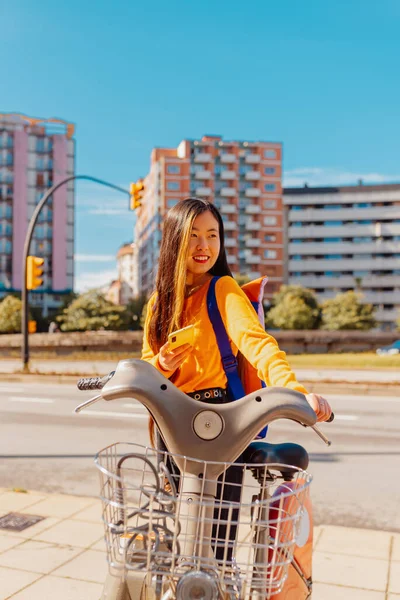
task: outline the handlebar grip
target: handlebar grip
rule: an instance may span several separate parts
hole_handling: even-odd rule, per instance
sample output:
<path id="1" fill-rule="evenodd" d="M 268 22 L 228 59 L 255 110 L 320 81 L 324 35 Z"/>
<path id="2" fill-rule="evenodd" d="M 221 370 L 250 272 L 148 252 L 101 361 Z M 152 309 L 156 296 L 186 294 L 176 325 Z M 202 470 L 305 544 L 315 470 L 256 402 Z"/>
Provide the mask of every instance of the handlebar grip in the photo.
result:
<path id="1" fill-rule="evenodd" d="M 89 390 L 102 389 L 105 385 L 114 375 L 115 371 L 113 371 L 107 375 L 103 377 L 92 377 L 82 378 L 77 382 L 77 386 L 79 390 Z"/>
<path id="2" fill-rule="evenodd" d="M 332 412 L 329 418 L 326 422 L 329 423 L 333 421 L 335 417 L 334 413 Z"/>

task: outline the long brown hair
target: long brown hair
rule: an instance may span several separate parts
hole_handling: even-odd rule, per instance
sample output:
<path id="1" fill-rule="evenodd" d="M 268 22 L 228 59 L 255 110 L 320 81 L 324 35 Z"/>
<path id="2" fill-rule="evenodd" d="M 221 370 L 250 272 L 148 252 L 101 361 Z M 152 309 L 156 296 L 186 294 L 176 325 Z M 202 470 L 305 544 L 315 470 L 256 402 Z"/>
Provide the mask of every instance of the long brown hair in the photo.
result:
<path id="1" fill-rule="evenodd" d="M 221 215 L 215 205 L 208 201 L 198 198 L 190 197 L 178 203 L 168 211 L 163 226 L 163 232 L 161 244 L 158 270 L 156 280 L 156 293 L 157 297 L 153 313 L 149 325 L 148 340 L 153 352 L 157 353 L 162 345 L 167 341 L 168 334 L 182 326 L 181 320 L 183 307 L 186 278 L 186 266 L 188 247 L 192 225 L 197 216 L 209 210 L 217 221 L 219 226 L 220 250 L 216 263 L 209 271 L 210 274 L 220 276 L 227 275 L 232 276 L 227 260 L 224 244 L 224 229 Z"/>

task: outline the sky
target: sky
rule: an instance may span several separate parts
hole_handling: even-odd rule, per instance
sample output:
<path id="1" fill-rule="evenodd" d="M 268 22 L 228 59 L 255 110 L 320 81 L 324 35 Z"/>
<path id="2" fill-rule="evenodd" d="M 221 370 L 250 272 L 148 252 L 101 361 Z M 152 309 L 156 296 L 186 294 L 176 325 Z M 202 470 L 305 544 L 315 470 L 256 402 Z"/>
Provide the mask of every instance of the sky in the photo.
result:
<path id="1" fill-rule="evenodd" d="M 284 185 L 321 185 L 355 183 L 361 178 L 366 182 L 400 181 L 400 35 L 400 2 L 396 0 L 305 0 L 252 0 L 246 3 L 235 0 L 153 0 L 146 3 L 135 0 L 96 0 L 55 2 L 51 0 L 0 0 L 0 62 L 3 71 L 0 80 L 0 112 L 21 112 L 30 116 L 63 118 L 76 124 L 76 173 L 97 177 L 124 187 L 149 171 L 150 153 L 153 147 L 176 147 L 182 139 L 199 138 L 205 134 L 220 134 L 225 139 L 280 141 L 284 146 Z M 76 289 L 81 290 L 105 284 L 116 276 L 116 253 L 121 244 L 132 240 L 134 216 L 128 209 L 127 197 L 87 182 L 77 184 L 76 207 Z"/>

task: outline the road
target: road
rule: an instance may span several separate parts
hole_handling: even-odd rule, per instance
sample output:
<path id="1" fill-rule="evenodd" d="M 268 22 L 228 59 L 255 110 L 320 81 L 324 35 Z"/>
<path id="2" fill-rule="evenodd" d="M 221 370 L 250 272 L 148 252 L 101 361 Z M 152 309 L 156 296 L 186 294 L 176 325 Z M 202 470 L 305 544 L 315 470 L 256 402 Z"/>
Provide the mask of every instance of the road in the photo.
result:
<path id="1" fill-rule="evenodd" d="M 316 368 L 294 368 L 298 380 L 310 382 L 315 381 L 325 381 L 340 382 L 344 381 L 361 383 L 365 382 L 388 383 L 400 383 L 400 371 L 393 369 L 338 369 Z M 31 372 L 66 374 L 80 374 L 89 376 L 94 375 L 103 375 L 115 369 L 117 361 L 93 360 L 85 360 L 70 361 L 67 356 L 64 360 L 60 359 L 56 360 L 50 359 L 31 359 L 30 364 Z M 0 369 L 0 373 L 12 373 L 21 369 L 21 359 L 1 359 Z"/>
<path id="2" fill-rule="evenodd" d="M 99 403 L 78 415 L 73 414 L 74 406 L 90 396 L 91 392 L 80 392 L 70 384 L 23 383 L 3 382 L 0 386 L 0 487 L 20 487 L 28 489 L 94 495 L 98 494 L 98 476 L 92 460 L 97 450 L 115 441 L 148 442 L 146 410 L 136 401 L 119 401 L 112 404 Z M 330 524 L 388 530 L 400 532 L 400 481 L 398 476 L 400 427 L 400 397 L 348 396 L 327 396 L 334 408 L 336 419 L 334 423 L 320 426 L 332 441 L 332 446 L 328 447 L 311 431 L 289 422 L 274 423 L 270 428 L 268 442 L 292 441 L 300 443 L 308 449 L 311 459 L 309 469 L 314 475 L 312 491 L 316 523 Z"/>

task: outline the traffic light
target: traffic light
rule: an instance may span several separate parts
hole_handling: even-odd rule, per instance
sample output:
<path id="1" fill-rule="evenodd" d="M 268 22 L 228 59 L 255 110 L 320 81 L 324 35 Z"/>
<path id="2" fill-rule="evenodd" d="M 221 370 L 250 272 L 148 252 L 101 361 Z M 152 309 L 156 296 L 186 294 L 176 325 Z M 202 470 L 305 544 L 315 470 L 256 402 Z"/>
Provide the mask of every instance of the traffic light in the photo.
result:
<path id="1" fill-rule="evenodd" d="M 28 323 L 28 333 L 36 333 L 37 329 L 37 322 L 33 320 L 29 320 Z"/>
<path id="2" fill-rule="evenodd" d="M 143 197 L 145 188 L 143 179 L 139 179 L 136 183 L 130 183 L 130 209 L 135 210 L 141 206 L 141 201 Z"/>
<path id="3" fill-rule="evenodd" d="M 43 269 L 44 259 L 39 257 L 33 256 L 27 256 L 27 280 L 26 282 L 28 290 L 32 290 L 37 288 L 41 286 L 43 282 L 42 276 L 43 274 Z"/>

